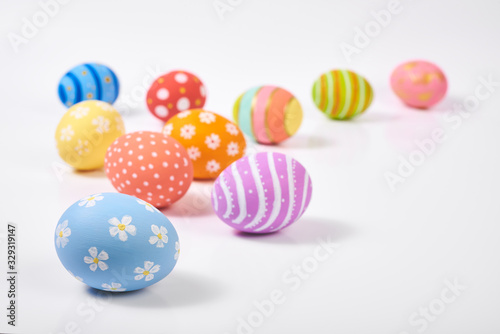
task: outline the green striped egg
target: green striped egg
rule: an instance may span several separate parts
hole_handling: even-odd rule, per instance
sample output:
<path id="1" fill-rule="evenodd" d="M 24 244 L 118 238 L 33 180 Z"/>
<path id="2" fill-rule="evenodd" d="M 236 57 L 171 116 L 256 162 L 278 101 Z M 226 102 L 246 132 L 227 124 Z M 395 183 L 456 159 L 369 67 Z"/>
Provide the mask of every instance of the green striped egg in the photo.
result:
<path id="1" fill-rule="evenodd" d="M 347 70 L 332 70 L 321 75 L 314 83 L 312 91 L 313 100 L 316 106 L 329 117 L 333 119 L 342 120 L 349 119 L 363 113 L 371 104 L 373 97 L 373 91 L 370 84 L 366 79 L 354 72 Z"/>

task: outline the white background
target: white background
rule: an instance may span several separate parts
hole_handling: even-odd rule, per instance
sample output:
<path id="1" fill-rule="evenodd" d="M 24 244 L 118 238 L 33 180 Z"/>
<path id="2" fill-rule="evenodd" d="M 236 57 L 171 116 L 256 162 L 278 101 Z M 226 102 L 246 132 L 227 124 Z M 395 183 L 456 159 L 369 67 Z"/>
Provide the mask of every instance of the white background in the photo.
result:
<path id="1" fill-rule="evenodd" d="M 257 327 L 243 333 L 316 333 L 371 334 L 428 333 L 480 334 L 499 333 L 500 283 L 499 129 L 500 86 L 471 113 L 465 113 L 460 125 L 447 121 L 455 104 L 474 94 L 481 76 L 500 81 L 498 35 L 500 31 L 499 1 L 463 1 L 401 0 L 401 13 L 392 16 L 390 23 L 348 62 L 338 45 L 352 43 L 356 26 L 362 28 L 373 18 L 370 12 L 387 8 L 389 1 L 263 0 L 231 1 L 233 10 L 225 12 L 221 20 L 211 0 L 181 1 L 70 1 L 15 53 L 8 36 L 11 32 L 20 35 L 24 17 L 30 20 L 41 8 L 37 1 L 0 0 L 0 132 L 1 162 L 0 187 L 1 269 L 4 273 L 6 222 L 17 223 L 19 240 L 18 333 L 237 333 L 238 319 L 256 316 L 254 302 L 268 298 L 272 290 L 282 290 L 286 299 Z M 296 135 L 276 148 L 250 145 L 252 150 L 277 150 L 291 155 L 304 164 L 313 178 L 313 199 L 301 221 L 278 233 L 259 237 L 240 236 L 216 218 L 207 197 L 211 182 L 195 182 L 185 198 L 163 212 L 174 223 L 181 239 L 182 253 L 175 271 L 160 283 L 138 292 L 102 298 L 69 275 L 58 260 L 53 243 L 53 233 L 59 217 L 70 204 L 89 194 L 114 190 L 102 171 L 79 173 L 61 168 L 54 141 L 54 130 L 65 109 L 57 97 L 58 80 L 71 67 L 90 60 L 107 64 L 115 70 L 121 82 L 121 106 L 127 106 L 124 97 L 133 95 L 123 115 L 127 130 L 161 130 L 162 124 L 150 115 L 141 96 L 143 84 L 154 80 L 149 73 L 183 68 L 199 75 L 209 90 L 205 108 L 229 117 L 237 96 L 254 85 L 273 84 L 286 88 L 295 94 L 304 108 L 304 123 Z M 313 81 L 326 70 L 347 67 L 366 77 L 374 87 L 375 99 L 367 113 L 351 122 L 328 121 L 314 106 L 310 94 Z M 389 88 L 389 75 L 395 66 L 410 59 L 428 59 L 440 65 L 450 80 L 446 99 L 430 111 L 418 111 L 404 107 Z M 446 139 L 393 192 L 384 178 L 386 171 L 396 172 L 401 158 L 408 158 L 417 149 L 416 142 L 431 138 L 433 129 L 443 129 Z M 303 281 L 297 292 L 282 278 L 293 265 L 308 263 L 319 244 L 317 238 L 330 239 L 339 248 Z M 439 306 L 445 280 L 456 280 L 466 289 L 424 328 L 419 312 L 430 305 Z M 0 332 L 6 332 L 6 282 L 0 272 Z M 418 326 L 409 322 L 417 311 Z"/>

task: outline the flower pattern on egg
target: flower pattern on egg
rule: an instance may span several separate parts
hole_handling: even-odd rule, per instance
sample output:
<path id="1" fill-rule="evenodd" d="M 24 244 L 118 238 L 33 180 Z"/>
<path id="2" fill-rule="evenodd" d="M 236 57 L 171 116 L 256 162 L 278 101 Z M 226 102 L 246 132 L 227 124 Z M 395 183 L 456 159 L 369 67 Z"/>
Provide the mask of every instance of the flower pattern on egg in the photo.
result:
<path id="1" fill-rule="evenodd" d="M 68 220 L 64 221 L 56 227 L 56 234 L 57 238 L 56 240 L 56 244 L 58 248 L 61 247 L 63 248 L 68 244 L 69 240 L 68 238 L 71 234 L 71 230 L 68 226 Z"/>
<path id="2" fill-rule="evenodd" d="M 185 139 L 191 139 L 195 134 L 195 126 L 194 126 L 191 124 L 185 124 L 180 130 L 180 136 L 184 138 Z"/>
<path id="3" fill-rule="evenodd" d="M 102 284 L 102 288 L 106 291 L 115 292 L 121 292 L 126 291 L 126 288 L 122 288 L 120 283 L 118 283 L 112 282 L 111 284 L 107 284 L 107 283 Z"/>
<path id="4" fill-rule="evenodd" d="M 92 120 L 92 124 L 96 126 L 95 131 L 102 134 L 103 133 L 109 132 L 110 128 L 110 123 L 109 119 L 108 119 L 103 116 L 98 116 L 98 117 Z"/>
<path id="5" fill-rule="evenodd" d="M 120 240 L 124 242 L 127 241 L 128 237 L 127 233 L 133 236 L 137 235 L 136 234 L 136 227 L 130 224 L 132 221 L 132 217 L 127 215 L 122 217 L 121 221 L 114 217 L 108 220 L 108 221 L 112 226 L 109 227 L 109 232 L 112 237 L 114 237 L 118 234 Z"/>
<path id="6" fill-rule="evenodd" d="M 87 140 L 82 141 L 81 139 L 78 139 L 77 144 L 78 145 L 74 148 L 78 155 L 81 156 L 89 152 L 90 148 L 89 147 L 89 141 Z"/>
<path id="7" fill-rule="evenodd" d="M 230 156 L 234 156 L 238 154 L 239 152 L 239 148 L 238 143 L 234 142 L 230 142 L 227 147 L 227 154 Z"/>
<path id="8" fill-rule="evenodd" d="M 62 128 L 60 134 L 61 132 L 60 140 L 63 141 L 70 141 L 72 138 L 74 134 L 74 131 L 71 125 L 68 125 L 64 128 Z"/>
<path id="9" fill-rule="evenodd" d="M 220 168 L 220 164 L 215 160 L 211 160 L 207 162 L 206 169 L 208 172 L 213 173 L 217 172 Z"/>
<path id="10" fill-rule="evenodd" d="M 215 122 L 216 118 L 214 114 L 210 112 L 201 112 L 199 115 L 200 122 L 208 124 Z"/>
<path id="11" fill-rule="evenodd" d="M 63 215 L 55 227 L 54 244 L 57 253 L 62 263 L 70 274 L 78 280 L 96 289 L 112 292 L 133 291 L 146 287 L 164 278 L 174 267 L 178 258 L 179 248 L 177 232 L 168 219 L 150 203 L 132 196 L 116 193 L 105 193 L 89 196 L 73 204 Z M 175 175 L 175 182 L 185 183 L 185 172 L 180 175 Z M 115 240 L 110 240 L 110 229 L 116 231 L 111 231 Z M 157 144 L 163 139 L 157 138 Z M 96 200 L 97 196 L 104 198 Z M 87 204 L 93 205 L 87 208 Z"/>
<path id="12" fill-rule="evenodd" d="M 175 244 L 175 249 L 176 251 L 174 255 L 174 259 L 177 260 L 178 260 L 180 253 L 180 244 L 177 240 Z"/>
<path id="13" fill-rule="evenodd" d="M 212 133 L 211 135 L 207 136 L 205 140 L 205 144 L 211 149 L 214 150 L 218 148 L 220 144 L 221 141 L 219 135 Z"/>
<path id="14" fill-rule="evenodd" d="M 87 107 L 81 106 L 77 106 L 75 109 L 70 112 L 70 115 L 77 119 L 79 119 L 87 115 L 90 109 Z"/>
<path id="15" fill-rule="evenodd" d="M 140 280 L 144 278 L 146 280 L 144 281 L 149 281 L 153 279 L 154 278 L 154 274 L 158 272 L 160 269 L 160 265 L 154 265 L 154 262 L 149 261 L 145 261 L 144 264 L 144 268 L 140 267 L 137 267 L 134 269 L 134 273 L 139 274 L 134 277 L 135 280 Z"/>
<path id="16" fill-rule="evenodd" d="M 189 156 L 191 160 L 195 160 L 201 156 L 201 153 L 198 147 L 192 146 L 187 149 L 187 151 Z"/>
<path id="17" fill-rule="evenodd" d="M 178 114 L 170 119 L 166 124 L 163 129 L 164 134 L 168 133 L 182 144 L 187 150 L 189 157 L 193 163 L 195 179 L 208 179 L 216 177 L 219 173 L 233 162 L 242 157 L 246 145 L 244 136 L 238 126 L 227 119 L 215 113 L 207 111 L 203 109 L 191 109 L 183 113 Z"/>
<path id="18" fill-rule="evenodd" d="M 158 226 L 153 224 L 151 227 L 151 231 L 152 231 L 154 235 L 149 238 L 149 242 L 151 245 L 155 245 L 159 248 L 163 248 L 166 243 L 168 242 L 168 238 L 167 233 L 168 233 L 167 229 L 163 226 L 158 227 Z"/>
<path id="19" fill-rule="evenodd" d="M 96 247 L 91 247 L 88 251 L 91 256 L 86 256 L 84 257 L 84 261 L 85 263 L 90 265 L 89 269 L 94 272 L 99 268 L 103 271 L 107 270 L 109 268 L 108 266 L 104 261 L 109 259 L 109 255 L 103 249 L 99 254 Z"/>
<path id="20" fill-rule="evenodd" d="M 100 201 L 105 198 L 99 193 L 100 194 L 95 194 L 84 198 L 80 200 L 78 205 L 81 206 L 85 206 L 85 208 L 87 208 L 95 206 L 97 201 Z"/>
<path id="21" fill-rule="evenodd" d="M 158 211 L 154 206 L 147 202 L 140 199 L 138 199 L 137 202 L 138 203 L 144 206 L 147 211 L 152 212 Z"/>
<path id="22" fill-rule="evenodd" d="M 233 136 L 235 136 L 239 134 L 239 132 L 238 128 L 235 124 L 231 123 L 227 123 L 225 127 L 226 127 L 226 131 Z"/>

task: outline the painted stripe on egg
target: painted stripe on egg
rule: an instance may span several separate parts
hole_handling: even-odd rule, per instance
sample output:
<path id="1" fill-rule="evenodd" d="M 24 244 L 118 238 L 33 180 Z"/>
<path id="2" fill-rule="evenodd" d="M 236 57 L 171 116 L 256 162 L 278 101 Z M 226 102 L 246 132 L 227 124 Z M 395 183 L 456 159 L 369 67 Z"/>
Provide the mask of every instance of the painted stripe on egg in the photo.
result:
<path id="1" fill-rule="evenodd" d="M 257 225 L 261 221 L 265 214 L 265 207 L 266 209 L 265 200 L 265 196 L 264 191 L 255 156 L 249 156 L 248 159 L 251 172 L 254 179 L 257 190 L 258 199 L 258 210 L 255 216 L 251 222 L 244 226 L 245 229 L 251 228 Z"/>
<path id="2" fill-rule="evenodd" d="M 270 144 L 272 141 L 268 129 L 267 119 L 269 107 L 272 100 L 273 100 L 273 96 L 276 91 L 276 87 L 272 86 L 263 86 L 254 97 L 254 104 L 252 108 L 252 120 L 255 138 L 256 138 L 258 142 Z"/>
<path id="3" fill-rule="evenodd" d="M 272 206 L 272 211 L 266 223 L 262 226 L 256 229 L 255 231 L 258 232 L 262 231 L 270 227 L 275 221 L 278 216 L 281 209 L 281 201 L 282 195 L 280 186 L 276 187 L 277 184 L 279 184 L 279 179 L 278 177 L 274 160 L 274 156 L 272 152 L 267 153 L 267 158 L 270 172 L 272 180 L 273 189 L 275 190 L 275 195 L 274 200 Z"/>
<path id="4" fill-rule="evenodd" d="M 276 144 L 288 138 L 298 130 L 302 121 L 302 109 L 299 103 L 291 93 L 282 88 L 274 86 L 262 86 L 250 89 L 238 98 L 233 108 L 233 116 L 236 120 L 242 131 L 256 141 L 263 144 Z"/>
<path id="5" fill-rule="evenodd" d="M 220 180 L 220 184 L 222 191 L 223 195 L 226 200 L 227 207 L 226 205 L 226 210 L 223 216 L 225 218 L 229 218 L 230 214 L 231 214 L 232 204 L 232 198 L 231 193 L 230 193 L 224 177 L 225 176 L 221 175 Z"/>
<path id="6" fill-rule="evenodd" d="M 286 156 L 287 175 L 288 185 L 288 203 L 289 203 L 286 215 L 284 220 L 279 226 L 272 229 L 272 231 L 280 230 L 286 226 L 290 221 L 294 207 L 295 203 L 295 185 L 293 172 L 292 167 L 292 161 L 290 157 Z"/>
<path id="7" fill-rule="evenodd" d="M 222 172 L 216 182 L 212 196 L 220 196 L 226 198 L 234 198 L 235 209 L 228 213 L 228 209 L 213 200 L 212 204 L 217 215 L 226 223 L 240 230 L 253 233 L 266 233 L 279 230 L 288 226 L 301 217 L 309 203 L 312 190 L 309 175 L 302 165 L 292 158 L 280 153 L 262 152 L 239 160 Z M 234 180 L 234 186 L 224 188 L 224 182 L 228 177 Z M 271 211 L 266 210 L 269 206 Z"/>
<path id="8" fill-rule="evenodd" d="M 238 115 L 238 123 L 242 131 L 249 136 L 254 139 L 256 138 L 254 132 L 252 124 L 252 112 L 254 103 L 254 99 L 256 94 L 260 89 L 260 87 L 255 87 L 243 94 L 240 104 Z"/>
<path id="9" fill-rule="evenodd" d="M 354 72 L 346 70 L 332 70 L 321 75 L 313 84 L 313 101 L 318 108 L 331 118 L 338 119 L 348 119 L 360 114 L 366 110 L 370 106 L 373 96 L 373 92 L 368 81 Z M 321 90 L 317 89 L 321 86 Z"/>
<path id="10" fill-rule="evenodd" d="M 231 172 L 236 184 L 236 195 L 238 203 L 240 210 L 239 214 L 232 222 L 236 224 L 240 224 L 244 219 L 246 216 L 246 210 L 247 204 L 246 202 L 245 191 L 241 177 L 237 169 L 236 163 L 235 165 L 234 162 L 231 166 Z"/>

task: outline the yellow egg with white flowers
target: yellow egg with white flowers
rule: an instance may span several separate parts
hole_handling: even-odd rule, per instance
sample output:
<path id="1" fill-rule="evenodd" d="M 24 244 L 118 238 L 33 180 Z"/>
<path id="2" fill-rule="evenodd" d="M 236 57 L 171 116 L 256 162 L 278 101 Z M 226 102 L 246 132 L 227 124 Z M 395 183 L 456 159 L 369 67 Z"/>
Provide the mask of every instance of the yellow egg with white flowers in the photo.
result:
<path id="1" fill-rule="evenodd" d="M 71 106 L 60 120 L 56 130 L 55 137 L 58 151 L 61 158 L 67 163 L 76 169 L 81 170 L 91 170 L 103 167 L 106 151 L 113 141 L 125 133 L 123 121 L 121 116 L 117 110 L 110 104 L 102 101 L 92 100 L 87 100 Z"/>

